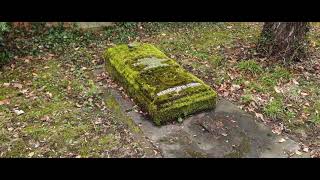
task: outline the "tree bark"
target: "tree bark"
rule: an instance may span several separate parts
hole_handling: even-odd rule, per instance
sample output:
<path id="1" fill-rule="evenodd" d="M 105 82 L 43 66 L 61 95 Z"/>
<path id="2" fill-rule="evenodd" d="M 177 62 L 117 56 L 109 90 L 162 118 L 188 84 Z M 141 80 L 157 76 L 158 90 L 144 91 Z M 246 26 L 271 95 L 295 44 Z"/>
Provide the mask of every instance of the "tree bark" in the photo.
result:
<path id="1" fill-rule="evenodd" d="M 265 22 L 263 27 L 258 45 L 258 52 L 262 54 L 263 56 L 268 57 L 272 57 L 286 61 L 298 60 L 299 61 L 307 57 L 307 50 L 306 48 L 308 43 L 307 38 L 307 34 L 310 28 L 310 24 L 307 22 Z"/>

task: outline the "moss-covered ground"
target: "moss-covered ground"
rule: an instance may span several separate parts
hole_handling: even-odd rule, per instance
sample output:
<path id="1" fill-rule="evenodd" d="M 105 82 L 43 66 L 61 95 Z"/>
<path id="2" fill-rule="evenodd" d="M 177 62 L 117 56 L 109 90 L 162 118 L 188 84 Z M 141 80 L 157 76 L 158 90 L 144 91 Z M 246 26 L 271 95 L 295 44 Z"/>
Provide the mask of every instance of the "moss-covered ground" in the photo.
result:
<path id="1" fill-rule="evenodd" d="M 155 152 L 145 146 L 147 142 L 138 126 L 121 110 L 120 106 L 108 90 L 108 79 L 104 72 L 104 67 L 99 60 L 101 53 L 94 48 L 80 46 L 75 38 L 68 42 L 70 47 L 61 52 L 57 50 L 47 51 L 35 51 L 36 55 L 29 51 L 22 51 L 20 56 L 15 57 L 14 62 L 2 68 L 0 74 L 0 157 L 152 157 Z M 67 30 L 65 34 L 76 32 Z M 43 40 L 47 41 L 48 37 L 44 35 Z M 35 41 L 27 45 L 34 45 Z"/>
<path id="2" fill-rule="evenodd" d="M 271 127 L 274 133 L 286 133 L 305 144 L 314 156 L 319 156 L 320 94 L 320 64 L 319 60 L 320 54 L 320 28 L 319 23 L 312 23 L 312 29 L 308 36 L 310 40 L 310 60 L 296 63 L 286 63 L 269 59 L 260 58 L 255 51 L 256 44 L 262 27 L 262 23 L 120 23 L 116 26 L 108 27 L 100 31 L 82 31 L 71 29 L 54 28 L 46 31 L 39 31 L 35 28 L 32 32 L 18 31 L 9 36 L 16 46 L 12 46 L 13 51 L 10 55 L 12 62 L 0 70 L 0 143 L 0 156 L 5 157 L 30 156 L 34 157 L 81 156 L 85 157 L 92 156 L 143 156 L 144 151 L 131 133 L 139 132 L 138 127 L 128 121 L 119 110 L 115 110 L 113 105 L 107 104 L 116 102 L 106 95 L 102 87 L 124 89 L 115 84 L 108 78 L 108 74 L 94 73 L 104 68 L 102 53 L 107 47 L 111 47 L 115 44 L 139 41 L 153 44 L 169 57 L 176 59 L 179 64 L 211 86 L 220 96 L 230 100 Z M 17 115 L 20 109 L 25 114 Z"/>

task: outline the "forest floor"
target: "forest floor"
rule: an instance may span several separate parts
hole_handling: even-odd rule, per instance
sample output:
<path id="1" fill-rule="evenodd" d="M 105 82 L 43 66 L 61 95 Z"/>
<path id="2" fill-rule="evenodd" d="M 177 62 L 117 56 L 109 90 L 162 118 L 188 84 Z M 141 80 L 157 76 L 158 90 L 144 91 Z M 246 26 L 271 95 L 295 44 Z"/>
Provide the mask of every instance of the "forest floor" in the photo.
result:
<path id="1" fill-rule="evenodd" d="M 86 30 L 55 28 L 40 32 L 37 28 L 27 31 L 15 31 L 7 38 L 12 52 L 8 55 L 12 60 L 0 70 L 0 157 L 155 157 L 160 154 L 159 150 L 152 145 L 133 121 L 121 111 L 119 105 L 107 89 L 111 88 L 122 92 L 124 97 L 128 98 L 120 87 L 115 84 L 104 70 L 104 62 L 102 54 L 105 49 L 115 44 L 137 41 L 153 43 L 170 57 L 175 59 L 185 68 L 206 82 L 218 92 L 219 96 L 231 101 L 240 108 L 248 112 L 270 127 L 275 134 L 285 134 L 302 144 L 304 152 L 310 152 L 313 157 L 320 157 L 320 59 L 320 27 L 318 23 L 313 23 L 309 34 L 310 44 L 310 60 L 301 62 L 287 63 L 258 57 L 255 48 L 263 23 L 123 23 L 116 26 L 108 27 L 101 30 Z M 135 110 L 143 114 L 140 110 Z"/>

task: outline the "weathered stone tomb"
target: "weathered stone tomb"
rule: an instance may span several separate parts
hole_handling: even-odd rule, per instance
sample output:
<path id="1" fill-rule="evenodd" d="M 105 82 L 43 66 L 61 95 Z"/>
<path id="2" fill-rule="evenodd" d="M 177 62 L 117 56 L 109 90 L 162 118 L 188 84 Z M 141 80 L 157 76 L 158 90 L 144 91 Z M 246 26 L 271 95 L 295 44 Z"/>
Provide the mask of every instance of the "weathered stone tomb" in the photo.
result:
<path id="1" fill-rule="evenodd" d="M 156 125 L 160 125 L 168 121 L 176 120 L 190 114 L 204 110 L 215 108 L 217 93 L 202 81 L 184 69 L 174 60 L 168 57 L 154 46 L 150 44 L 140 43 L 134 43 L 136 44 L 120 45 L 107 49 L 104 54 L 106 61 L 106 69 L 117 82 L 122 85 L 128 94 L 130 96 L 135 100 L 137 104 L 149 114 Z"/>

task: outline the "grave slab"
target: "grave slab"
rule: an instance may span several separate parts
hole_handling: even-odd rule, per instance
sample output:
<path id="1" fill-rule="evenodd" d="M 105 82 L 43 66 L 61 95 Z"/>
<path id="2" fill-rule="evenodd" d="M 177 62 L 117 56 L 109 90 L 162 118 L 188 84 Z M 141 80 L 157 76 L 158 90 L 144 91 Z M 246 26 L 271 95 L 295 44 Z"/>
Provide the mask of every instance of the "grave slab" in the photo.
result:
<path id="1" fill-rule="evenodd" d="M 154 46 L 150 44 L 140 43 L 133 43 L 135 44 L 124 45 L 120 45 L 107 49 L 104 55 L 106 62 L 106 68 L 109 73 L 126 91 L 136 102 L 142 109 L 148 113 L 150 117 L 156 125 L 166 124 L 169 121 L 179 120 L 188 115 L 205 110 L 212 109 L 215 107 L 217 95 L 215 91 L 201 80 L 184 69 L 174 60 L 168 57 Z"/>

